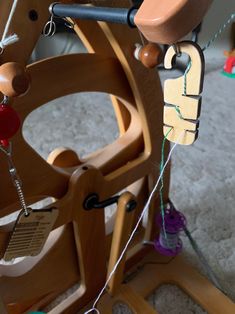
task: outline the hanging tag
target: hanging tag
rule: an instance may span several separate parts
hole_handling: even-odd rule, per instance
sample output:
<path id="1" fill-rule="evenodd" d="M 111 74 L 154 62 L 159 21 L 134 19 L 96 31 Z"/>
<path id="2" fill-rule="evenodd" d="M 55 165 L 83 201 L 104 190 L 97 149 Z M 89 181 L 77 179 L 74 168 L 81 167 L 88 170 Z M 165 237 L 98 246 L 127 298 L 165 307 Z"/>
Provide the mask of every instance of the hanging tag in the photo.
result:
<path id="1" fill-rule="evenodd" d="M 25 216 L 25 211 L 21 211 L 18 217 L 16 222 L 8 245 L 4 255 L 4 260 L 9 261 L 15 258 L 19 257 L 30 256 L 34 256 L 38 255 L 41 251 L 51 231 L 56 220 L 58 215 L 58 211 L 56 208 L 48 209 L 34 210 L 29 208 L 29 215 Z"/>
<path id="2" fill-rule="evenodd" d="M 184 75 L 175 79 L 169 79 L 165 81 L 164 88 L 164 99 L 165 103 L 164 110 L 164 134 L 169 141 L 184 145 L 190 145 L 197 139 L 198 135 L 199 120 L 201 101 L 201 93 L 203 88 L 204 70 L 204 56 L 199 46 L 195 43 L 188 41 L 177 43 L 178 52 L 187 54 L 190 59 L 188 67 Z M 166 69 L 171 69 L 174 58 L 177 52 L 172 45 L 168 50 L 165 56 L 164 65 Z"/>

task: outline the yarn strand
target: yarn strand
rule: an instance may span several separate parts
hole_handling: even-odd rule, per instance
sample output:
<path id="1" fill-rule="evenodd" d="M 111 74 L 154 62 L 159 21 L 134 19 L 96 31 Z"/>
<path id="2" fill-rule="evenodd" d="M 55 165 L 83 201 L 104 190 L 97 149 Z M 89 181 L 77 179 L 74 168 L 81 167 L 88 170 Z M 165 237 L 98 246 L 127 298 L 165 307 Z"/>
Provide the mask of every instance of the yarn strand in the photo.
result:
<path id="1" fill-rule="evenodd" d="M 180 135 L 176 142 L 172 147 L 169 153 L 166 161 L 162 169 L 155 185 L 146 203 L 138 220 L 128 240 L 117 261 L 109 275 L 107 279 L 105 284 L 101 290 L 98 296 L 94 302 L 92 308 L 84 313 L 85 314 L 91 313 L 94 311 L 98 314 L 100 314 L 99 310 L 96 307 L 102 295 L 106 289 L 108 285 L 108 284 L 115 273 L 119 265 L 127 250 L 129 245 L 133 238 L 138 228 L 141 223 L 144 216 L 148 210 L 151 201 L 157 189 L 161 179 L 164 173 L 165 169 L 169 162 L 173 152 L 184 133 L 184 130 Z"/>
<path id="2" fill-rule="evenodd" d="M 233 13 L 229 18 L 221 27 L 217 32 L 208 42 L 202 50 L 203 51 L 204 51 L 210 47 L 212 43 L 217 40 L 217 39 L 223 32 L 228 26 L 235 18 L 235 13 Z"/>
<path id="3" fill-rule="evenodd" d="M 165 220 L 164 215 L 165 217 L 164 202 L 163 197 L 164 179 L 162 175 L 161 180 L 161 185 L 159 191 L 160 199 L 161 217 L 162 215 L 163 229 L 164 236 L 166 239 L 167 242 L 167 235 L 165 225 Z M 173 127 L 166 133 L 162 142 L 161 153 L 160 171 L 161 174 L 164 164 L 164 157 L 165 145 L 167 138 L 167 137 L 171 131 L 172 131 Z"/>
<path id="4" fill-rule="evenodd" d="M 2 53 L 5 48 L 5 47 L 14 43 L 18 41 L 19 39 L 18 35 L 14 34 L 8 35 L 11 22 L 14 14 L 16 10 L 17 5 L 19 0 L 14 0 L 13 2 L 9 16 L 4 30 L 1 41 L 0 42 L 0 48 Z"/>

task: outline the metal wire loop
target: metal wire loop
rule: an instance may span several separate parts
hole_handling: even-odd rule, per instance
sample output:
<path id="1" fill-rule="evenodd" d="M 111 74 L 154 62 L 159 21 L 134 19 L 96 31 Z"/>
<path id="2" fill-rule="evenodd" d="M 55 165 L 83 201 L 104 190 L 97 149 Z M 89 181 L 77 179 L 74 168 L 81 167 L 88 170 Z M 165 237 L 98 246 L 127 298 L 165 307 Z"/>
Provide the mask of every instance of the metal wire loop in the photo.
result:
<path id="1" fill-rule="evenodd" d="M 12 144 L 10 141 L 8 147 L 4 147 L 1 145 L 0 144 L 0 149 L 3 153 L 7 155 L 7 157 L 11 157 L 12 153 Z"/>
<path id="2" fill-rule="evenodd" d="M 71 29 L 74 29 L 75 24 L 68 20 L 69 19 L 63 18 L 64 22 L 65 22 L 65 26 Z"/>
<path id="3" fill-rule="evenodd" d="M 5 95 L 3 95 L 3 98 L 0 104 L 3 105 L 7 105 L 9 102 L 9 97 Z"/>
<path id="4" fill-rule="evenodd" d="M 46 23 L 43 29 L 43 35 L 46 37 L 51 37 L 55 34 L 56 30 L 56 25 L 54 21 L 53 20 L 53 16 L 52 14 L 50 20 Z"/>
<path id="5" fill-rule="evenodd" d="M 181 55 L 181 53 L 180 48 L 178 44 L 173 44 L 173 48 L 177 57 L 180 57 Z"/>
<path id="6" fill-rule="evenodd" d="M 27 216 L 29 215 L 29 210 L 27 207 L 24 195 L 22 188 L 22 183 L 20 178 L 17 172 L 17 170 L 12 159 L 12 144 L 10 141 L 8 147 L 4 147 L 1 145 L 0 144 L 0 149 L 7 157 L 8 167 L 9 173 L 11 177 L 13 183 L 16 189 L 21 206 L 21 207 L 24 211 L 26 217 Z"/>

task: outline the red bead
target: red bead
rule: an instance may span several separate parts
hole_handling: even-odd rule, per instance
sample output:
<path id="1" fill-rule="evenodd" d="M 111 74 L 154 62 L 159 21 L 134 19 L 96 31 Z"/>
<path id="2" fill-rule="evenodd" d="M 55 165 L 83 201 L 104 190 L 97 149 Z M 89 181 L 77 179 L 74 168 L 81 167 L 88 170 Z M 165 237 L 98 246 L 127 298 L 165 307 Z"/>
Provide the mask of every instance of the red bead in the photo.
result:
<path id="1" fill-rule="evenodd" d="M 5 140 L 0 140 L 0 144 L 4 147 L 6 148 L 9 147 L 9 140 L 7 139 L 3 139 Z"/>
<path id="2" fill-rule="evenodd" d="M 10 138 L 16 134 L 20 127 L 20 119 L 17 113 L 11 106 L 2 104 L 1 106 L 0 104 L 0 140 L 6 140 Z"/>

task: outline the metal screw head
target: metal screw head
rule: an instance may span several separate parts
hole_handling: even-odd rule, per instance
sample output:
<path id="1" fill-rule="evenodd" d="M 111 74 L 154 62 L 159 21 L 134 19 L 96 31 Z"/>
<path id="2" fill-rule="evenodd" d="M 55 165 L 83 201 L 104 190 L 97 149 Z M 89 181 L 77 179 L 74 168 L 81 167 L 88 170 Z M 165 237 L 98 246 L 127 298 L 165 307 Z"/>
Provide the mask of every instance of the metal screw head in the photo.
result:
<path id="1" fill-rule="evenodd" d="M 99 196 L 95 193 L 88 195 L 88 197 L 84 200 L 83 204 L 83 208 L 86 210 L 92 210 L 97 202 L 99 201 Z"/>
<path id="2" fill-rule="evenodd" d="M 131 200 L 127 203 L 126 207 L 126 211 L 129 212 L 133 211 L 136 207 L 137 206 L 137 202 L 135 200 Z"/>

